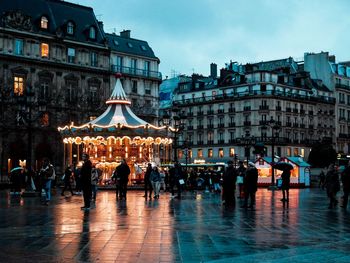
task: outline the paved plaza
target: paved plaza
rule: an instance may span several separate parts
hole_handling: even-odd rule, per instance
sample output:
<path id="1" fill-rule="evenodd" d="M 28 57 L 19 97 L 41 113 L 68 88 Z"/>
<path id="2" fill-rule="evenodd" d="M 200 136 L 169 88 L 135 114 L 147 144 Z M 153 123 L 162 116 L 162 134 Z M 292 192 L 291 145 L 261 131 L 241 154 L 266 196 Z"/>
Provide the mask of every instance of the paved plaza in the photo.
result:
<path id="1" fill-rule="evenodd" d="M 245 210 L 240 208 L 240 203 L 234 208 L 225 208 L 221 203 L 220 196 L 212 193 L 186 193 L 182 200 L 171 199 L 168 193 L 162 194 L 159 200 L 144 200 L 142 191 L 129 191 L 127 201 L 115 201 L 114 191 L 99 191 L 95 208 L 88 212 L 81 211 L 82 196 L 63 197 L 56 193 L 50 206 L 41 206 L 39 198 L 32 197 L 21 198 L 9 196 L 8 191 L 2 190 L 0 194 L 0 262 L 350 262 L 350 213 L 341 208 L 329 209 L 325 192 L 319 189 L 291 189 L 289 206 L 282 206 L 280 191 L 270 191 L 260 188 L 257 195 L 257 205 L 255 210 Z"/>

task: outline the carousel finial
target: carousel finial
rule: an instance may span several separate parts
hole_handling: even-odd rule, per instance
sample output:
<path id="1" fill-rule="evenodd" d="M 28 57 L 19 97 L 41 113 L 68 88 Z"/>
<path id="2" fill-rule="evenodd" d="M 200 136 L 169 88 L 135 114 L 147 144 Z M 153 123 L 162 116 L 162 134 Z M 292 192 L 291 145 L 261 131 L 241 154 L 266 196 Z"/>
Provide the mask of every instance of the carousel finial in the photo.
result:
<path id="1" fill-rule="evenodd" d="M 120 73 L 116 73 L 115 76 L 117 79 L 122 77 L 122 74 Z"/>

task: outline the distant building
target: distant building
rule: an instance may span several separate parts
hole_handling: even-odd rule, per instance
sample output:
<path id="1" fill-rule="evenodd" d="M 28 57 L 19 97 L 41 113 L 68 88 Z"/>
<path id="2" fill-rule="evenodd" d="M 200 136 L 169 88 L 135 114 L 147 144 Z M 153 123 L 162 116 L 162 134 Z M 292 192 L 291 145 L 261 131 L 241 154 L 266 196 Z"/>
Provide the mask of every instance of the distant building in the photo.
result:
<path id="1" fill-rule="evenodd" d="M 262 142 L 267 148 L 267 155 L 288 156 L 301 156 L 307 158 L 313 144 L 325 138 L 334 142 L 335 138 L 334 130 L 335 124 L 335 99 L 332 91 L 325 86 L 321 81 L 312 79 L 309 73 L 304 71 L 302 63 L 297 63 L 291 58 L 286 59 L 242 65 L 232 62 L 222 69 L 218 79 L 192 76 L 191 81 L 184 83 L 179 83 L 174 99 L 174 104 L 187 114 L 187 125 L 179 140 L 185 142 L 189 152 L 190 162 L 223 162 L 233 158 L 236 153 L 240 159 L 244 159 L 248 156 L 252 159 L 256 157 L 253 153 L 252 142 Z M 178 152 L 179 157 L 184 161 L 184 150 L 179 147 Z M 274 130 L 269 126 L 271 118 L 275 121 L 273 126 L 277 126 L 279 130 Z M 249 142 L 250 152 L 246 151 Z M 272 144 L 275 148 L 272 154 Z"/>

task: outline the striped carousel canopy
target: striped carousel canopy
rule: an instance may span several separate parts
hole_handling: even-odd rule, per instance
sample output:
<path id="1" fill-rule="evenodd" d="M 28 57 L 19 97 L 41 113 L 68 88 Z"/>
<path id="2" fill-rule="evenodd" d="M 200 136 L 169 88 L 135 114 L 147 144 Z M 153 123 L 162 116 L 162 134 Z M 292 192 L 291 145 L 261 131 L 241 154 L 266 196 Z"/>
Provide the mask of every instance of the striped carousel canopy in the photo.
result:
<path id="1" fill-rule="evenodd" d="M 120 79 L 118 78 L 111 96 L 105 103 L 109 106 L 104 113 L 94 120 L 89 122 L 92 126 L 115 126 L 119 125 L 134 126 L 139 126 L 150 125 L 145 121 L 141 119 L 134 114 L 130 108 L 131 102 L 127 98 L 122 86 Z"/>
<path id="2" fill-rule="evenodd" d="M 159 132 L 168 130 L 173 131 L 171 127 L 164 126 L 160 127 L 155 126 L 143 120 L 134 114 L 130 107 L 131 103 L 128 99 L 124 91 L 119 77 L 117 77 L 116 83 L 110 98 L 105 102 L 108 106 L 104 113 L 95 119 L 80 126 L 76 126 L 73 124 L 57 128 L 62 134 L 83 133 L 91 132 L 102 133 L 117 132 L 122 130 L 126 133 L 134 136 L 139 135 L 144 135 L 144 131 L 146 128 L 149 135 L 156 133 L 158 136 L 163 136 Z M 129 133 L 125 131 L 129 129 Z"/>

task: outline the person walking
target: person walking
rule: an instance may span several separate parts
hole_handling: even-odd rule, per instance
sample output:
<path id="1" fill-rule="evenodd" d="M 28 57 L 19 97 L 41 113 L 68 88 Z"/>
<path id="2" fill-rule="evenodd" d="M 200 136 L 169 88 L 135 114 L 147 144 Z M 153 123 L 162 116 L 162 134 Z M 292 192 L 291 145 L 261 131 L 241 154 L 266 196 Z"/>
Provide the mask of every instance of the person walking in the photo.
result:
<path id="1" fill-rule="evenodd" d="M 70 191 L 72 196 L 74 195 L 71 185 L 71 178 L 73 175 L 72 167 L 69 164 L 66 169 L 64 173 L 63 179 L 64 183 L 64 186 L 61 193 L 61 196 L 64 196 L 64 192 L 67 190 L 69 190 Z"/>
<path id="2" fill-rule="evenodd" d="M 350 192 L 350 162 L 347 167 L 345 169 L 341 174 L 341 179 L 343 187 L 343 202 L 341 205 L 342 208 L 346 209 L 347 207 L 349 194 Z"/>
<path id="3" fill-rule="evenodd" d="M 42 167 L 40 171 L 40 176 L 42 179 L 43 184 L 43 188 L 45 192 L 46 197 L 44 202 L 42 203 L 45 205 L 49 205 L 49 203 L 51 200 L 51 188 L 52 180 L 56 179 L 55 178 L 55 171 L 53 166 L 50 162 L 48 158 L 44 158 Z"/>
<path id="4" fill-rule="evenodd" d="M 238 174 L 237 179 L 238 186 L 239 190 L 238 198 L 240 199 L 244 198 L 244 179 L 246 172 L 246 168 L 244 167 L 244 163 L 241 161 L 239 161 L 239 167 L 237 169 Z"/>
<path id="5" fill-rule="evenodd" d="M 246 174 L 244 178 L 244 191 L 245 195 L 243 208 L 254 208 L 255 202 L 255 198 L 257 190 L 258 176 L 258 171 L 256 167 L 255 167 L 253 163 L 248 163 L 248 167 L 246 171 Z M 250 197 L 250 204 L 248 207 L 248 200 Z"/>
<path id="6" fill-rule="evenodd" d="M 82 154 L 83 164 L 80 173 L 81 186 L 83 191 L 84 205 L 81 209 L 86 210 L 90 210 L 91 196 L 92 195 L 91 178 L 92 164 L 87 153 Z"/>
<path id="7" fill-rule="evenodd" d="M 152 167 L 151 163 L 148 163 L 148 164 L 144 177 L 144 184 L 145 184 L 144 188 L 145 192 L 144 196 L 147 200 L 147 197 L 152 198 L 152 189 L 153 191 L 152 184 L 150 179 L 150 175 L 152 171 Z M 149 196 L 148 194 L 149 192 Z"/>
<path id="8" fill-rule="evenodd" d="M 98 169 L 94 166 L 92 167 L 91 178 L 92 195 L 92 201 L 95 202 L 96 200 L 97 193 L 98 187 L 99 176 Z"/>
<path id="9" fill-rule="evenodd" d="M 223 181 L 222 188 L 223 186 L 222 197 L 223 201 L 225 205 L 230 205 L 235 206 L 235 192 L 237 176 L 237 171 L 233 166 L 233 161 L 229 161 L 227 162 L 228 166 L 225 171 L 223 177 Z"/>
<path id="10" fill-rule="evenodd" d="M 337 193 L 340 189 L 340 185 L 338 172 L 336 171 L 335 166 L 334 164 L 330 164 L 328 168 L 328 170 L 326 174 L 325 185 L 327 193 L 327 195 L 330 201 L 329 206 L 330 209 L 335 207 L 335 206 L 338 202 L 336 198 L 336 195 Z"/>
<path id="11" fill-rule="evenodd" d="M 291 174 L 290 170 L 286 169 L 282 172 L 281 176 L 282 182 L 281 188 L 283 197 L 282 197 L 281 201 L 284 202 L 289 202 L 289 197 L 290 179 Z"/>
<path id="12" fill-rule="evenodd" d="M 121 162 L 121 163 L 116 169 L 117 176 L 121 177 L 120 178 L 120 198 L 126 200 L 127 190 L 128 177 L 130 173 L 130 169 L 128 165 L 127 164 L 125 159 L 124 158 Z"/>
<path id="13" fill-rule="evenodd" d="M 184 183 L 183 174 L 181 165 L 177 162 L 176 162 L 173 167 L 169 170 L 170 180 L 170 185 L 172 197 L 173 198 L 181 199 L 181 188 Z M 174 195 L 174 189 L 176 185 L 177 191 L 177 196 Z"/>
<path id="14" fill-rule="evenodd" d="M 155 199 L 159 199 L 160 184 L 161 178 L 160 174 L 158 170 L 157 166 L 153 166 L 150 175 L 150 180 L 152 184 L 152 188 L 154 189 L 154 197 Z"/>

